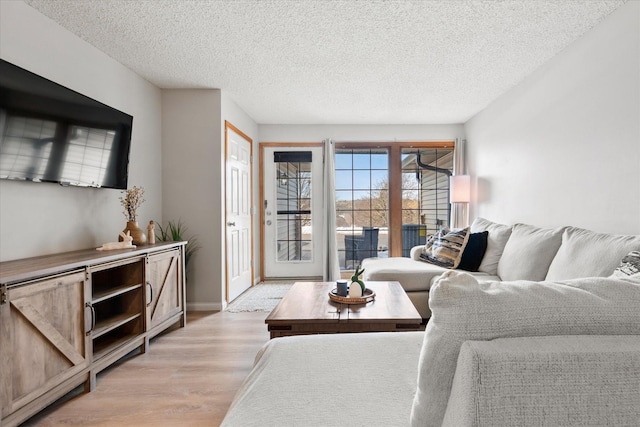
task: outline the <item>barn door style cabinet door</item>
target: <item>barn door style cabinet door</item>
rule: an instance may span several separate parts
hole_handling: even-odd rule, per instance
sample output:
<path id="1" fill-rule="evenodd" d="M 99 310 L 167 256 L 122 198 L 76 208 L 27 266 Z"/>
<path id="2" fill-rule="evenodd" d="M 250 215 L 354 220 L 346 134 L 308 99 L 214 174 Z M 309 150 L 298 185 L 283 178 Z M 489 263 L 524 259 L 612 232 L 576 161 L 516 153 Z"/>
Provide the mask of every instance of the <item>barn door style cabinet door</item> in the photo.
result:
<path id="1" fill-rule="evenodd" d="M 41 406 L 29 404 L 35 399 L 54 389 L 65 393 L 86 381 L 86 369 L 90 362 L 90 345 L 87 333 L 87 304 L 90 293 L 85 271 L 82 270 L 49 278 L 2 287 L 2 302 L 0 306 L 0 395 L 2 419 L 21 409 L 25 415 L 32 415 L 40 410 Z"/>
<path id="2" fill-rule="evenodd" d="M 175 249 L 148 255 L 146 271 L 146 288 L 147 292 L 146 299 L 146 309 L 147 337 L 150 338 L 165 329 L 167 325 L 172 324 L 179 320 L 184 327 L 184 288 L 183 253 L 180 247 Z"/>

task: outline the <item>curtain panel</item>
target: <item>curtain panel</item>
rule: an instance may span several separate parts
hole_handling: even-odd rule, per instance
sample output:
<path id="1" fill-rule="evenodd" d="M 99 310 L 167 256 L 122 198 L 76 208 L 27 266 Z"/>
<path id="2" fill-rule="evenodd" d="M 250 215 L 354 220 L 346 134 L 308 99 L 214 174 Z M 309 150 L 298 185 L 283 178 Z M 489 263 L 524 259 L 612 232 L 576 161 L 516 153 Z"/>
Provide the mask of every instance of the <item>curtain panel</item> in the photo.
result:
<path id="1" fill-rule="evenodd" d="M 467 203 L 451 203 L 451 216 L 450 220 L 451 228 L 455 229 L 458 228 L 463 228 L 469 225 L 467 213 L 469 207 Z M 453 175 L 464 175 L 466 172 L 466 140 L 458 139 L 455 140 L 454 155 L 454 164 Z"/>
<path id="2" fill-rule="evenodd" d="M 340 277 L 340 271 L 337 244 L 336 225 L 335 177 L 335 142 L 330 139 L 323 140 L 324 150 L 324 212 L 323 225 L 326 241 L 323 257 L 323 280 L 328 281 L 337 281 Z"/>

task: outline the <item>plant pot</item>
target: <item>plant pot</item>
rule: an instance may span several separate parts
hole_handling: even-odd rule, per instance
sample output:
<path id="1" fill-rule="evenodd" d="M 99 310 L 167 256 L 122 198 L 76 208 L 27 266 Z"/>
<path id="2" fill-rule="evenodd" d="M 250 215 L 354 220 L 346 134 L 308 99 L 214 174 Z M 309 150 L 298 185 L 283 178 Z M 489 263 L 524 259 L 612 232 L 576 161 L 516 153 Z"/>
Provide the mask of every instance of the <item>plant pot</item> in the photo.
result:
<path id="1" fill-rule="evenodd" d="M 137 221 L 127 221 L 126 228 L 122 231 L 126 234 L 128 231 L 133 239 L 132 243 L 135 245 L 142 245 L 146 244 L 147 239 L 145 234 L 139 226 Z M 119 241 L 123 240 L 120 236 Z"/>

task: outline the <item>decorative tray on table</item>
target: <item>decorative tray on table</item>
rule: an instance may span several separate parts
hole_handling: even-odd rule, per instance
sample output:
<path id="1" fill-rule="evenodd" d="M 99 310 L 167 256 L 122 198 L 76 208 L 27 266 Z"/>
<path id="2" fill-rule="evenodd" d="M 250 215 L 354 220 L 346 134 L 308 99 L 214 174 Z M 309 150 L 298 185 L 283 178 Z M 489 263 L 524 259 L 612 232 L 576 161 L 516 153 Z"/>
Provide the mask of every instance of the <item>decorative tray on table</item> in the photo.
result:
<path id="1" fill-rule="evenodd" d="M 337 288 L 333 288 L 329 293 L 329 298 L 334 301 L 341 303 L 348 304 L 365 304 L 374 300 L 375 298 L 375 292 L 368 288 L 366 288 L 362 297 L 357 297 L 341 296 L 337 294 Z"/>

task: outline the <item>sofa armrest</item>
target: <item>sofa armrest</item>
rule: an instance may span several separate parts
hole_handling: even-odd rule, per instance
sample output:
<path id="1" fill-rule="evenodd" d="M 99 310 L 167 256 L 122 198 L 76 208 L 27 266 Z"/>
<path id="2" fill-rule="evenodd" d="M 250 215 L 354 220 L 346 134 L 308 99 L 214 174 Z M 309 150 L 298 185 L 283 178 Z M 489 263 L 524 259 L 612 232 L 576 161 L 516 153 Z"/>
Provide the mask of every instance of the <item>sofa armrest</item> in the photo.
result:
<path id="1" fill-rule="evenodd" d="M 420 260 L 420 255 L 425 245 L 417 245 L 419 246 L 414 246 L 410 251 L 410 258 L 414 260 Z"/>
<path id="2" fill-rule="evenodd" d="M 640 418 L 640 335 L 610 336 L 585 336 L 514 337 L 489 341 L 466 341 L 461 348 L 443 426 L 516 425 L 609 425 L 613 420 L 616 425 L 634 425 Z"/>

